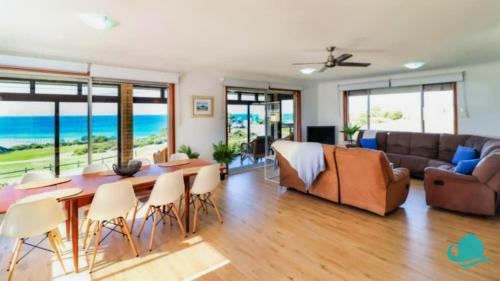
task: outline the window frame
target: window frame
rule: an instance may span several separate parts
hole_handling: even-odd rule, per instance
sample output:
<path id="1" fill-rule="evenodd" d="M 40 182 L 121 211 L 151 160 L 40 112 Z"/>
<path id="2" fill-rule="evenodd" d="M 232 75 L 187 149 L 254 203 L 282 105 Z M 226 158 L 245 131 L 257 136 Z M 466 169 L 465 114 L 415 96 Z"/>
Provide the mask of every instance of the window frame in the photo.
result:
<path id="1" fill-rule="evenodd" d="M 60 135 L 60 116 L 59 109 L 60 103 L 69 103 L 73 102 L 78 103 L 89 103 L 88 95 L 82 95 L 82 88 L 85 83 L 88 87 L 88 83 L 80 81 L 65 81 L 50 79 L 34 79 L 20 78 L 0 77 L 0 80 L 17 81 L 28 81 L 30 84 L 30 93 L 12 93 L 0 92 L 0 101 L 35 102 L 53 102 L 55 107 L 54 114 L 55 123 L 54 140 L 54 164 L 55 162 L 54 172 L 56 176 L 60 176 L 60 150 L 61 146 Z M 121 128 L 121 109 L 121 88 L 119 84 L 94 82 L 92 85 L 102 85 L 118 87 L 118 96 L 96 96 L 92 95 L 92 99 L 91 103 L 116 103 L 117 107 L 117 162 L 121 163 L 121 136 L 120 132 Z M 77 84 L 77 94 L 62 94 L 36 93 L 36 82 L 63 84 Z M 88 161 L 91 161 L 92 148 L 92 137 L 88 135 Z M 89 126 L 92 115 L 87 111 L 87 126 Z M 92 133 L 91 129 L 88 133 Z"/>
<path id="2" fill-rule="evenodd" d="M 430 85 L 435 85 L 450 84 L 452 85 L 453 105 L 453 115 L 454 121 L 453 128 L 453 134 L 458 134 L 458 116 L 457 112 L 458 108 L 457 97 L 457 82 L 453 82 L 449 83 L 425 84 L 421 85 L 420 97 L 422 102 L 420 109 L 421 114 L 420 117 L 422 131 L 414 133 L 425 133 L 425 122 L 423 114 L 425 105 L 424 98 L 425 86 Z M 349 91 L 342 91 L 343 109 L 343 123 L 344 127 L 349 125 Z M 367 94 L 368 98 L 368 117 L 367 130 L 370 130 L 370 98 L 371 94 L 369 89 Z M 344 134 L 344 141 L 347 141 L 347 136 Z"/>
<path id="3" fill-rule="evenodd" d="M 170 130 L 172 130 L 171 125 L 171 118 L 170 107 L 168 103 L 169 97 L 170 87 L 174 86 L 170 84 L 167 86 L 154 86 L 137 84 L 133 84 L 132 95 L 132 106 L 137 103 L 140 104 L 164 104 L 168 119 L 166 126 L 168 128 L 167 139 L 167 149 L 170 149 L 170 146 L 173 145 L 175 146 L 175 141 L 171 141 L 171 137 L 176 135 L 171 135 Z M 160 97 L 134 97 L 133 91 L 135 87 L 139 88 L 143 88 L 160 89 Z M 133 128 L 132 131 L 132 153 L 134 153 L 134 146 L 133 148 L 134 139 Z M 134 125 L 133 120 L 134 114 L 132 111 L 132 129 Z"/>

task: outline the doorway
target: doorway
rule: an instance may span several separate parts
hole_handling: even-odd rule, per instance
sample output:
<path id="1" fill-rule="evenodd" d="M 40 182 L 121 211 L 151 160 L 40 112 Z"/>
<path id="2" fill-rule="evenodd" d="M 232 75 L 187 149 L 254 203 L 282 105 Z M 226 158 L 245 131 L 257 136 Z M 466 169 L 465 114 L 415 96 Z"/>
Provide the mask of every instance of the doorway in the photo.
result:
<path id="1" fill-rule="evenodd" d="M 230 172 L 237 172 L 259 167 L 263 166 L 266 162 L 266 156 L 272 142 L 279 139 L 294 140 L 298 140 L 297 135 L 298 114 L 297 108 L 300 92 L 246 89 L 236 88 L 226 88 L 226 143 L 235 149 L 238 155 L 229 165 Z"/>

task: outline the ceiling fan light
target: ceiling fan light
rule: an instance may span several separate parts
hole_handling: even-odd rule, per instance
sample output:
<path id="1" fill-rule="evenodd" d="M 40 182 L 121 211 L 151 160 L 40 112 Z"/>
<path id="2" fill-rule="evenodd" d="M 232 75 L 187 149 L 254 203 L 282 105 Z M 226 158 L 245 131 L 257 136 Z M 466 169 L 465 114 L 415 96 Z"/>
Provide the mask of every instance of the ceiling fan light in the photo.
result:
<path id="1" fill-rule="evenodd" d="M 409 69 L 413 69 L 411 70 L 417 69 L 421 67 L 426 63 L 423 62 L 409 62 L 403 65 L 403 66 Z"/>
<path id="2" fill-rule="evenodd" d="M 86 25 L 95 29 L 102 30 L 108 30 L 119 25 L 119 22 L 118 22 L 110 17 L 105 15 L 97 14 L 87 13 L 85 14 L 81 14 L 79 17 Z"/>
<path id="3" fill-rule="evenodd" d="M 304 68 L 299 71 L 303 74 L 304 74 L 308 75 L 311 74 L 317 70 L 314 68 Z"/>

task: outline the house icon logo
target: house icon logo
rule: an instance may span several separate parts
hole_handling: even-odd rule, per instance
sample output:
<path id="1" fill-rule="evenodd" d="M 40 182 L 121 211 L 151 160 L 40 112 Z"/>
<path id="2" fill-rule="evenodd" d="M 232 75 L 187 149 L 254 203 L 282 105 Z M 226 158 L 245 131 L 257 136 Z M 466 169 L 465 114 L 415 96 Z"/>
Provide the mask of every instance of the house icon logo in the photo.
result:
<path id="1" fill-rule="evenodd" d="M 451 244 L 448 249 L 448 257 L 450 261 L 457 263 L 462 267 L 465 268 L 471 267 L 478 264 L 489 261 L 489 258 L 485 257 L 483 253 L 483 242 L 478 237 L 471 233 L 469 233 L 463 237 L 459 240 L 457 244 Z M 457 249 L 457 253 L 455 256 L 452 252 L 455 247 Z"/>

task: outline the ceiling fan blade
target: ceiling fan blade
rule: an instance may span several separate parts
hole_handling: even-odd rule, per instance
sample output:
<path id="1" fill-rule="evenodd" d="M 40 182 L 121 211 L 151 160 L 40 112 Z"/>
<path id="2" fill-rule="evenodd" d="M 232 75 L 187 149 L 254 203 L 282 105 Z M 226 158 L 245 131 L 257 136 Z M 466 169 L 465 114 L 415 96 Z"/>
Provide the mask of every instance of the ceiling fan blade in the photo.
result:
<path id="1" fill-rule="evenodd" d="M 343 54 L 341 55 L 335 59 L 337 63 L 340 63 L 352 57 L 352 54 Z"/>
<path id="2" fill-rule="evenodd" d="M 372 64 L 368 63 L 364 63 L 348 62 L 344 62 L 342 63 L 338 63 L 337 66 L 341 66 L 356 67 L 366 67 Z"/>
<path id="3" fill-rule="evenodd" d="M 315 63 L 292 63 L 292 65 L 304 65 L 319 64 L 324 64 L 324 62 L 317 62 Z"/>
<path id="4" fill-rule="evenodd" d="M 317 72 L 321 72 L 320 73 L 325 71 L 327 68 L 328 67 L 324 66 Z"/>

